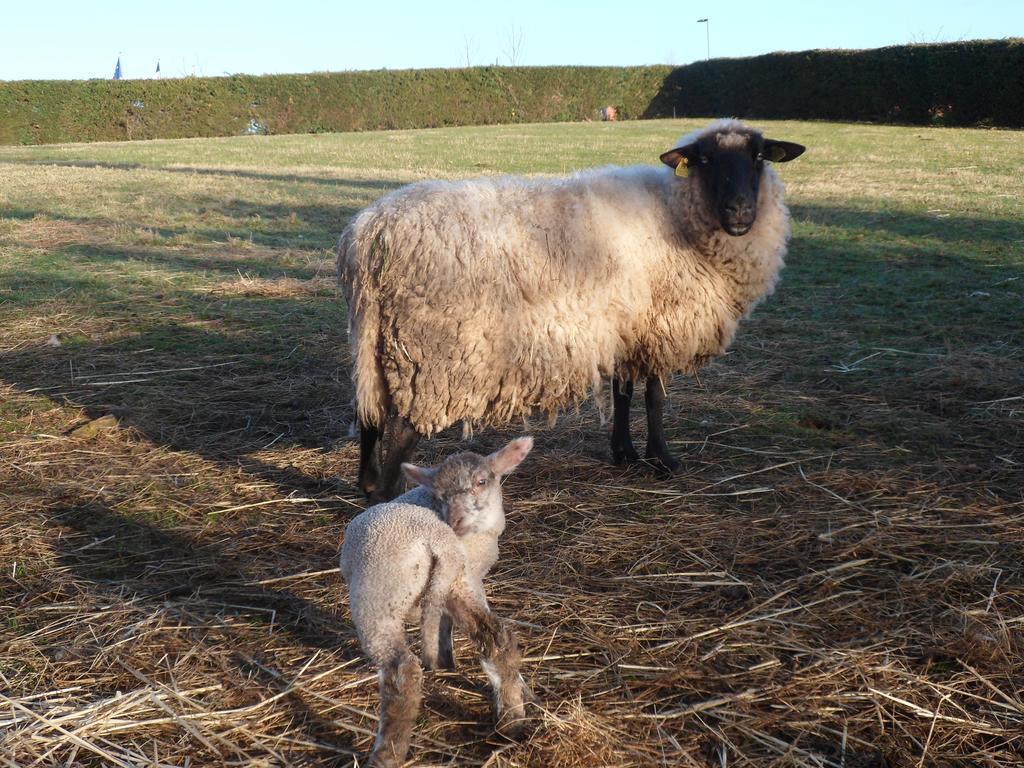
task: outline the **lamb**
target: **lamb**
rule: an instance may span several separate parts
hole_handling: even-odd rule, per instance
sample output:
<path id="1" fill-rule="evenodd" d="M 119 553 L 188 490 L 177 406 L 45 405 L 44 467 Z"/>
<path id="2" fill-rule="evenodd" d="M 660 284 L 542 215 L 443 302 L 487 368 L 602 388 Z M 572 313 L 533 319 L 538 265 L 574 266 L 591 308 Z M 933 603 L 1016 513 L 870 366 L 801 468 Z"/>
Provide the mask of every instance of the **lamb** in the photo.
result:
<path id="1" fill-rule="evenodd" d="M 516 737 L 525 725 L 525 703 L 532 695 L 519 673 L 520 655 L 515 634 L 489 610 L 482 579 L 498 558 L 497 541 L 505 526 L 500 481 L 523 460 L 533 446 L 532 437 L 522 437 L 487 457 L 468 452 L 452 455 L 434 470 L 403 464 L 407 478 L 422 484 L 392 502 L 375 505 L 354 518 L 347 526 L 340 558 L 341 572 L 349 588 L 351 612 L 363 651 L 380 667 L 381 718 L 369 765 L 394 767 L 403 763 L 421 700 L 422 669 L 454 668 L 451 631 L 453 621 L 465 630 L 481 654 L 481 664 L 494 689 L 493 707 L 498 731 Z M 422 668 L 405 641 L 405 622 L 418 619 L 421 627 Z"/>
<path id="2" fill-rule="evenodd" d="M 550 414 L 590 397 L 611 376 L 613 408 L 612 455 L 617 463 L 640 460 L 628 431 L 633 379 L 645 377 L 648 432 L 646 459 L 663 472 L 678 468 L 662 433 L 663 379 L 676 372 L 691 373 L 729 347 L 741 319 L 774 290 L 791 232 L 780 179 L 768 162 L 788 162 L 805 151 L 800 144 L 768 138 L 737 120 L 723 120 L 682 138 L 675 148 L 659 156 L 664 166 L 605 167 L 558 179 L 484 178 L 456 182 L 426 181 L 399 189 L 362 210 L 343 231 L 338 246 L 338 275 L 348 306 L 360 442 L 359 486 L 374 501 L 393 496 L 400 468 L 419 440 L 460 421 L 469 426 L 499 426 L 538 411 Z M 382 464 L 377 442 L 388 448 Z"/>

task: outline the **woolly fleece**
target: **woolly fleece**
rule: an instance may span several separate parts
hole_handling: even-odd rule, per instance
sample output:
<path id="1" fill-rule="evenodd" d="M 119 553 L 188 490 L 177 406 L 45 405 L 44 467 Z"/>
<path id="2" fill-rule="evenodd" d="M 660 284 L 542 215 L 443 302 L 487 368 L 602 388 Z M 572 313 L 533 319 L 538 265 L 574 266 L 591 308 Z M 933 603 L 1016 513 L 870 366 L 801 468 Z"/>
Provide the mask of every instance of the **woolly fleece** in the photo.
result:
<path id="1" fill-rule="evenodd" d="M 341 572 L 349 588 L 350 608 L 363 650 L 376 664 L 385 665 L 402 654 L 406 648 L 404 637 L 406 621 L 417 619 L 421 600 L 428 589 L 444 594 L 465 571 L 465 553 L 454 531 L 429 509 L 408 504 L 391 502 L 374 506 L 354 518 L 346 528 L 340 559 Z"/>
<path id="2" fill-rule="evenodd" d="M 553 416 L 561 408 L 584 400 L 600 388 L 603 377 L 639 378 L 693 371 L 729 347 L 741 318 L 774 289 L 791 229 L 781 183 L 773 168 L 764 166 L 755 224 L 747 235 L 732 238 L 722 230 L 696 178 L 679 178 L 666 166 L 605 167 L 558 179 L 484 178 L 458 182 L 430 181 L 409 185 L 382 198 L 357 215 L 341 236 L 338 254 L 339 277 L 348 303 L 359 419 L 366 424 L 383 425 L 390 409 L 409 419 L 418 432 L 428 436 L 462 420 L 469 425 L 501 425 L 539 410 Z M 736 141 L 734 134 L 751 130 L 737 121 L 722 121 L 695 135 L 716 134 L 721 145 Z"/>

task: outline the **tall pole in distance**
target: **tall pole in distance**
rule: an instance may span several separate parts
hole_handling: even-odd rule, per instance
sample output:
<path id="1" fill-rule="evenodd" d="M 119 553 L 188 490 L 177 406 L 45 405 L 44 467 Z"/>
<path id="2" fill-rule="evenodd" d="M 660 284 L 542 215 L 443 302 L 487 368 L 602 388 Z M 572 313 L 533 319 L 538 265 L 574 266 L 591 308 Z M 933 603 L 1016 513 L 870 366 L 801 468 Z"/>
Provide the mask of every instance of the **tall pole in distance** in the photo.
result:
<path id="1" fill-rule="evenodd" d="M 706 26 L 707 48 L 707 59 L 710 60 L 710 24 L 708 18 L 698 19 L 696 23 L 704 23 Z"/>

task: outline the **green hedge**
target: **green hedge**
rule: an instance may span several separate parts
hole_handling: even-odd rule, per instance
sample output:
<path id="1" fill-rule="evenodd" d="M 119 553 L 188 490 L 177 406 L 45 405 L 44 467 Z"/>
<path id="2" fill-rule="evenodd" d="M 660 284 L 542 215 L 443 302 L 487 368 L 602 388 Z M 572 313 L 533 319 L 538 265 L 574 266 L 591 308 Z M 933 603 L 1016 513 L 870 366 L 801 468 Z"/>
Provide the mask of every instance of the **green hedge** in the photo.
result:
<path id="1" fill-rule="evenodd" d="M 817 50 L 794 53 L 776 53 L 743 59 L 718 59 L 677 68 L 670 76 L 643 116 L 689 116 L 728 115 L 737 117 L 874 121 L 918 124 L 1024 126 L 1024 39 L 1009 39 L 993 41 L 972 41 L 944 44 L 910 45 L 858 51 Z"/>
<path id="2" fill-rule="evenodd" d="M 569 121 L 597 119 L 600 107 L 614 104 L 625 118 L 641 116 L 672 70 L 666 66 L 644 67 L 482 67 L 461 69 L 391 70 L 297 75 L 245 76 L 156 80 L 26 81 L 0 82 L 0 143 L 12 144 L 237 135 L 252 130 L 270 133 L 301 133 L 521 122 Z"/>
<path id="3" fill-rule="evenodd" d="M 31 144 L 60 142 L 239 135 L 251 130 L 270 133 L 297 133 L 596 119 L 602 106 L 615 105 L 623 117 L 709 116 L 876 121 L 922 124 L 1024 126 L 1024 39 L 890 47 L 863 51 L 811 51 L 699 62 L 682 67 L 491 67 L 154 80 L 28 81 L 0 82 L 0 144 Z"/>

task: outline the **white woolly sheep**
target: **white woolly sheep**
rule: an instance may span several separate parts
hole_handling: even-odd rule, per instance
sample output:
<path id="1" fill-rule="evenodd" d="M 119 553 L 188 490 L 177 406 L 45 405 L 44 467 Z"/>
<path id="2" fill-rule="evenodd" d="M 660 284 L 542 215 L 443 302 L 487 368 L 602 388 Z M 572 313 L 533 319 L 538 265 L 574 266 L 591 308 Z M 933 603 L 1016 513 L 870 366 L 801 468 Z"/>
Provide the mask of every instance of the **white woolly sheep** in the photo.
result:
<path id="1" fill-rule="evenodd" d="M 519 438 L 487 457 L 465 451 L 450 457 L 434 470 L 406 464 L 402 467 L 409 479 L 422 484 L 392 502 L 372 506 L 347 525 L 340 559 L 341 571 L 349 589 L 351 614 L 364 652 L 380 667 L 381 717 L 369 765 L 391 766 L 403 763 L 421 700 L 422 668 L 405 643 L 405 622 L 420 620 L 423 667 L 454 669 L 451 639 L 452 622 L 464 629 L 480 651 L 481 664 L 494 689 L 494 710 L 497 729 L 509 736 L 518 735 L 525 723 L 525 701 L 531 695 L 519 673 L 520 653 L 511 627 L 497 619 L 488 607 L 482 579 L 498 558 L 497 541 L 505 526 L 500 479 L 514 469 L 532 448 L 532 437 Z"/>
<path id="2" fill-rule="evenodd" d="M 610 449 L 616 462 L 638 460 L 629 432 L 629 410 L 634 378 L 645 377 L 648 428 L 647 459 L 664 472 L 679 467 L 662 434 L 663 378 L 675 372 L 692 372 L 729 346 L 741 318 L 774 289 L 791 230 L 781 182 L 766 161 L 785 162 L 803 153 L 802 145 L 771 139 L 737 121 L 727 119 L 685 137 L 660 159 L 666 166 L 607 167 L 557 179 L 485 178 L 457 182 L 429 181 L 406 186 L 369 205 L 350 222 L 339 241 L 337 270 L 347 300 L 361 450 L 359 485 L 374 500 L 392 496 L 401 464 L 419 440 L 460 421 L 469 425 L 501 425 L 539 410 L 553 416 L 561 407 L 582 401 L 600 388 L 603 377 L 613 377 L 614 423 Z M 376 447 L 382 436 L 388 449 L 382 468 Z"/>

